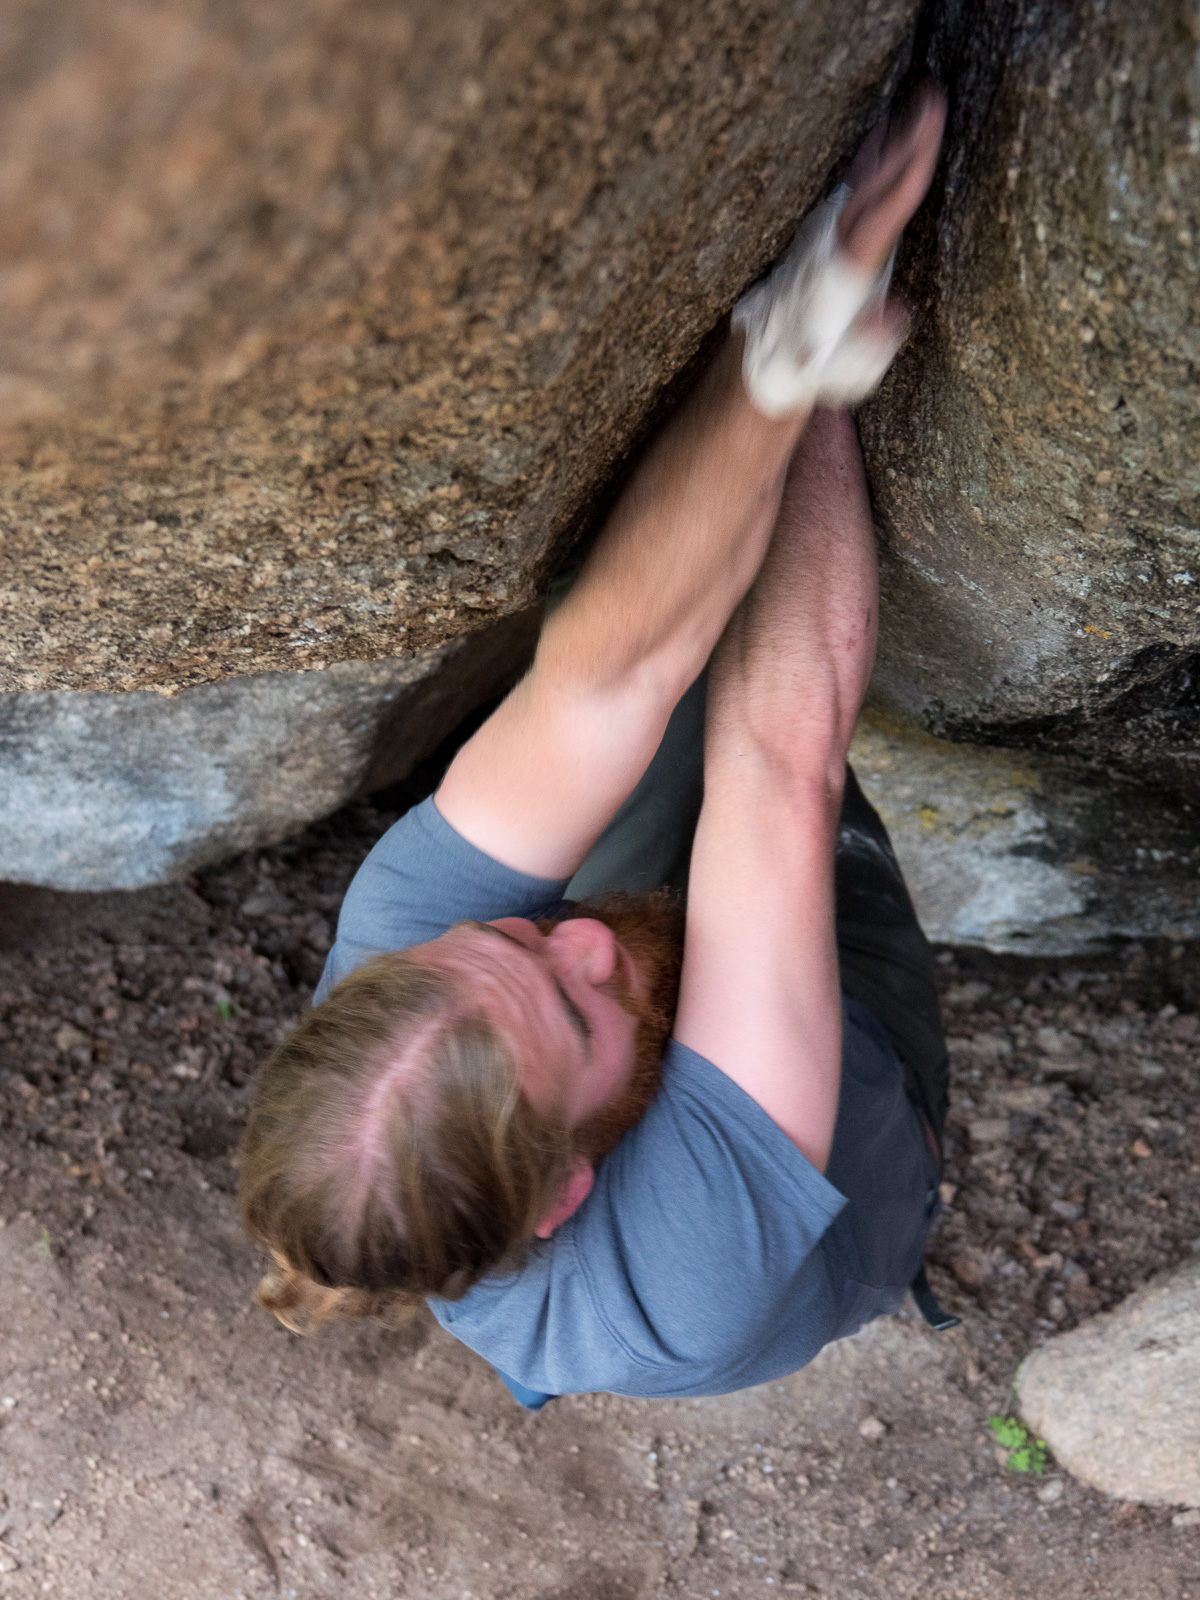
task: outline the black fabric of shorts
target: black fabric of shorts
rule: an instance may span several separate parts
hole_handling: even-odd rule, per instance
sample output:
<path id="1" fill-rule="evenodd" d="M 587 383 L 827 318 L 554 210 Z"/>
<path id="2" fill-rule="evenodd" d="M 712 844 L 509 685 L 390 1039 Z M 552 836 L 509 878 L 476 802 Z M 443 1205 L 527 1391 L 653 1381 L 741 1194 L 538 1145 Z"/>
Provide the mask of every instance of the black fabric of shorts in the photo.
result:
<path id="1" fill-rule="evenodd" d="M 940 1152 L 948 1102 L 948 1060 L 930 947 L 920 927 L 884 825 L 848 766 L 835 858 L 836 934 L 843 992 L 866 1006 L 888 1033 L 904 1067 L 907 1092 L 933 1132 Z"/>

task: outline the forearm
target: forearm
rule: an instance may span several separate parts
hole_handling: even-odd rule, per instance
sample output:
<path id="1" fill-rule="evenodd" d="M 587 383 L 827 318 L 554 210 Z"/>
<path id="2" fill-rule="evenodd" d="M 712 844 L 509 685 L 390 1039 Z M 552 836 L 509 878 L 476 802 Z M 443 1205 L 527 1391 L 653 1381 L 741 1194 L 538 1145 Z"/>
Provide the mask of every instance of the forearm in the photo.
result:
<path id="1" fill-rule="evenodd" d="M 679 413 L 648 450 L 570 594 L 545 625 L 531 672 L 456 756 L 437 795 L 440 811 L 466 838 L 508 865 L 547 877 L 570 876 L 636 784 L 655 753 L 673 708 L 699 673 L 762 562 L 778 510 L 789 458 L 805 418 L 769 421 L 752 408 L 742 386 L 737 342 L 730 341 Z"/>
<path id="2" fill-rule="evenodd" d="M 926 190 L 937 156 L 945 108 L 939 92 L 925 88 L 907 125 L 867 143 L 851 176 L 857 190 L 838 222 L 837 294 L 828 281 L 831 265 L 803 226 L 775 290 L 772 279 L 739 302 L 738 325 L 752 328 L 746 357 L 789 351 L 785 364 L 818 372 L 784 404 L 773 388 L 770 403 L 749 370 L 743 382 L 741 335 L 730 337 L 693 395 L 646 454 L 570 596 L 546 627 L 533 671 L 554 681 L 599 688 L 634 677 L 673 704 L 698 674 L 760 567 L 778 511 L 788 460 L 807 420 L 813 396 L 861 397 L 870 387 L 851 392 L 875 358 L 891 359 L 902 320 L 885 306 L 865 310 L 897 238 Z M 848 314 L 844 291 L 846 278 L 871 284 L 858 321 L 842 327 L 836 309 Z M 800 549 L 795 559 L 782 547 L 772 562 L 782 569 L 811 565 L 809 549 Z M 850 370 L 833 375 L 834 355 L 851 340 Z M 772 584 L 760 585 L 765 603 Z"/>
<path id="3" fill-rule="evenodd" d="M 730 338 L 684 406 L 647 451 L 566 600 L 545 626 L 533 673 L 552 683 L 603 691 L 637 680 L 646 696 L 661 696 L 668 710 L 702 670 L 730 616 L 747 591 L 763 559 L 778 510 L 790 455 L 804 424 L 805 415 L 772 421 L 762 416 L 747 399 L 740 372 L 740 340 Z"/>

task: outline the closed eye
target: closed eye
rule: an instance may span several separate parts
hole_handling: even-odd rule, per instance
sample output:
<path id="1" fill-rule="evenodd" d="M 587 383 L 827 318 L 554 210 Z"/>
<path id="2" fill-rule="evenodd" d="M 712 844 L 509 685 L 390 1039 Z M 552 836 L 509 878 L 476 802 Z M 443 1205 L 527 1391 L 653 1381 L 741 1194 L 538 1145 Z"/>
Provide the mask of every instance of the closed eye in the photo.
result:
<path id="1" fill-rule="evenodd" d="M 573 1028 L 586 1048 L 590 1051 L 592 1039 L 592 1028 L 585 1014 L 569 995 L 555 974 L 550 972 L 551 980 L 558 993 Z M 528 946 L 514 936 L 488 923 L 472 922 L 472 926 L 496 935 L 528 951 Z"/>
<path id="2" fill-rule="evenodd" d="M 567 993 L 557 978 L 551 973 L 552 979 L 571 1021 L 583 1044 L 590 1050 L 592 1030 L 587 1017 Z"/>

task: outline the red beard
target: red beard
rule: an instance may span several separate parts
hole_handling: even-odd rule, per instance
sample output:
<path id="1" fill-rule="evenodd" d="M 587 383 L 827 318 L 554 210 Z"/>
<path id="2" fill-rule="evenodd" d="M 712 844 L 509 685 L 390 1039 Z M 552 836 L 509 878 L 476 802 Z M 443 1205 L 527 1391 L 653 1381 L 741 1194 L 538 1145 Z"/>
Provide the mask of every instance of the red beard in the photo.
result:
<path id="1" fill-rule="evenodd" d="M 613 987 L 617 1000 L 637 1020 L 633 1071 L 628 1084 L 575 1131 L 576 1148 L 595 1161 L 610 1153 L 647 1110 L 660 1084 L 662 1062 L 674 1023 L 683 953 L 683 913 L 668 891 L 639 896 L 616 892 L 578 903 L 563 919 L 589 917 L 608 926 L 632 959 L 643 981 L 644 995 L 634 994 L 622 972 L 614 976 Z M 538 924 L 547 933 L 554 923 Z"/>

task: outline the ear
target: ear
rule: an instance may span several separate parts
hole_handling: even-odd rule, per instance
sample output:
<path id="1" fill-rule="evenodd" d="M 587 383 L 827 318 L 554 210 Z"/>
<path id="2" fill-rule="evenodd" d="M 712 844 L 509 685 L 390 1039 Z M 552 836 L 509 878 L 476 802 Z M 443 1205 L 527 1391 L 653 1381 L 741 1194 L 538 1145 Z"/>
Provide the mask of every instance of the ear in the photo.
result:
<path id="1" fill-rule="evenodd" d="M 594 1169 L 592 1163 L 580 1155 L 570 1170 L 564 1182 L 555 1205 L 535 1229 L 535 1236 L 542 1239 L 548 1239 L 558 1227 L 574 1213 L 591 1192 L 594 1182 Z"/>

